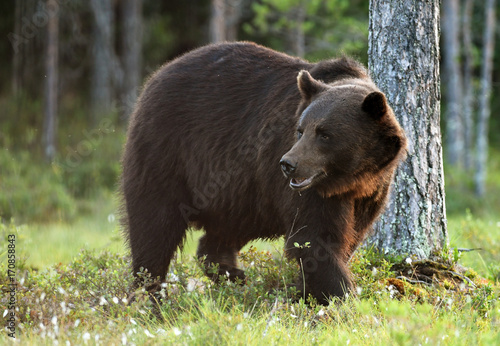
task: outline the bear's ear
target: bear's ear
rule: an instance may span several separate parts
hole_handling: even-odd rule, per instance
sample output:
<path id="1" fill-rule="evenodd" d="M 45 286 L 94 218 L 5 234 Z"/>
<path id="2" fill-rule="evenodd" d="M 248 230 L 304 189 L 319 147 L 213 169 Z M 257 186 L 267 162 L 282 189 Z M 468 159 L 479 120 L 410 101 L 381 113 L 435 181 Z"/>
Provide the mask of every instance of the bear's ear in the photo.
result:
<path id="1" fill-rule="evenodd" d="M 362 110 L 373 116 L 377 120 L 382 118 L 387 112 L 388 107 L 387 102 L 385 95 L 382 92 L 376 91 L 372 92 L 366 96 L 362 104 Z"/>
<path id="2" fill-rule="evenodd" d="M 297 77 L 297 81 L 299 90 L 304 100 L 308 101 L 317 94 L 327 88 L 326 85 L 316 80 L 311 76 L 309 72 L 305 70 L 301 70 Z"/>

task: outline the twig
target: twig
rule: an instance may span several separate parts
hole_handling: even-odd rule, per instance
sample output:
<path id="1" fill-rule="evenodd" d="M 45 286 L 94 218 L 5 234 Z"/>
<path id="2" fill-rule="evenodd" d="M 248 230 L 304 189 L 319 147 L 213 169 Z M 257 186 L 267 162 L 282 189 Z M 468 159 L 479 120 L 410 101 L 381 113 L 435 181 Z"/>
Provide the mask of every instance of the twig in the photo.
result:
<path id="1" fill-rule="evenodd" d="M 467 277 L 459 273 L 452 271 L 448 271 L 444 271 L 454 276 L 456 276 L 465 281 L 471 286 L 475 288 L 476 288 L 476 286 L 472 280 L 471 280 Z"/>
<path id="2" fill-rule="evenodd" d="M 273 316 L 277 309 L 278 299 L 278 297 L 276 297 L 273 306 L 272 310 L 271 310 L 269 318 L 266 324 L 266 327 L 263 333 L 263 337 L 265 337 L 267 333 L 269 327 L 271 323 Z"/>
<path id="3" fill-rule="evenodd" d="M 480 248 L 470 248 L 472 249 L 466 248 L 457 248 L 455 249 L 459 252 L 466 252 L 477 251 L 481 251 L 484 249 Z"/>
<path id="4" fill-rule="evenodd" d="M 412 284 L 423 284 L 429 286 L 431 286 L 431 284 L 427 282 L 420 280 L 416 280 L 410 279 L 404 276 L 397 276 L 396 279 L 398 279 L 406 281 Z"/>

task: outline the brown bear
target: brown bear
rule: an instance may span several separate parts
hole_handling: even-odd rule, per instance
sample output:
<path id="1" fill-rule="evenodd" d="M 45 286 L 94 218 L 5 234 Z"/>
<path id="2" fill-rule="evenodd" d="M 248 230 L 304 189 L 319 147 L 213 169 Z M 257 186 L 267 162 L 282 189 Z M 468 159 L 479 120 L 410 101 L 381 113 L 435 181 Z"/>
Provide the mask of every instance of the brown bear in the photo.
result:
<path id="1" fill-rule="evenodd" d="M 244 279 L 244 272 L 237 267 L 237 252 L 251 240 L 285 237 L 285 253 L 301 263 L 300 286 L 322 303 L 334 296 L 343 296 L 353 288 L 347 262 L 385 205 L 394 170 L 406 151 L 405 136 L 383 94 L 378 90 L 361 64 L 347 57 L 312 63 L 248 42 L 211 44 L 192 51 L 164 65 L 147 80 L 131 119 L 123 159 L 122 191 L 124 196 L 126 233 L 131 250 L 134 274 L 143 268 L 160 280 L 164 279 L 174 253 L 183 242 L 189 225 L 204 230 L 206 234 L 200 239 L 197 255 L 208 263 L 218 264 L 219 274 Z"/>

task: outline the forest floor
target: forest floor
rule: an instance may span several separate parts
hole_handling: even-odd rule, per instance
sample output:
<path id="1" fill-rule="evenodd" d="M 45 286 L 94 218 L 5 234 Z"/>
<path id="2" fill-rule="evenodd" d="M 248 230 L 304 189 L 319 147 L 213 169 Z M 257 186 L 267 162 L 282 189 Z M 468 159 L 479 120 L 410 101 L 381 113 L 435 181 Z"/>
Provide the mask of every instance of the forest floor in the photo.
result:
<path id="1" fill-rule="evenodd" d="M 299 270 L 298 265 L 283 258 L 282 241 L 267 242 L 259 241 L 246 246 L 240 254 L 239 262 L 246 271 L 247 281 L 242 285 L 224 281 L 216 286 L 206 278 L 194 255 L 199 232 L 191 232 L 181 253 L 176 256 L 164 288 L 161 308 L 157 309 L 142 290 L 135 292 L 135 301 L 129 301 L 132 279 L 127 249 L 120 234 L 117 198 L 112 189 L 100 191 L 89 199 L 74 201 L 60 197 L 52 210 L 77 210 L 69 220 L 55 219 L 33 222 L 0 221 L 0 235 L 4 241 L 0 253 L 0 283 L 3 294 L 0 299 L 4 328 L 0 336 L 0 344 L 17 341 L 24 345 L 61 344 L 100 344 L 105 345 L 152 344 L 296 344 L 431 345 L 499 345 L 500 338 L 500 155 L 494 152 L 490 167 L 488 196 L 481 201 L 473 195 L 465 173 L 447 170 L 446 185 L 450 247 L 448 252 L 438 254 L 431 260 L 420 262 L 413 258 L 384 258 L 370 249 L 359 249 L 350 264 L 358 294 L 322 307 L 306 297 L 300 297 L 291 286 Z M 16 190 L 19 206 L 25 206 L 26 215 L 41 215 L 37 208 L 46 194 L 35 195 L 29 179 L 19 180 L 23 170 L 32 174 L 32 184 L 37 185 L 43 179 L 55 185 L 49 188 L 56 191 L 58 180 L 27 165 L 24 169 L 18 159 L 9 184 L 23 184 Z M 80 181 L 87 181 L 83 174 Z M 7 156 L 5 162 L 13 162 Z"/>
<path id="2" fill-rule="evenodd" d="M 258 242 L 245 248 L 240 255 L 240 263 L 247 273 L 247 282 L 242 285 L 226 282 L 216 285 L 207 280 L 193 255 L 200 232 L 192 232 L 188 238 L 183 252 L 179 254 L 170 272 L 159 312 L 142 291 L 138 291 L 134 302 L 128 301 L 132 279 L 129 268 L 130 262 L 120 234 L 112 197 L 96 199 L 91 217 L 78 217 L 71 224 L 59 223 L 25 225 L 1 224 L 1 234 L 6 240 L 8 234 L 14 234 L 16 254 L 15 337 L 23 344 L 203 344 L 325 344 L 458 344 L 500 344 L 500 218 L 474 217 L 471 212 L 449 217 L 451 252 L 429 261 L 420 262 L 410 258 L 383 258 L 369 249 L 358 251 L 351 263 L 358 294 L 343 301 L 333 300 L 328 307 L 300 297 L 290 286 L 298 270 L 297 264 L 283 259 L 281 242 Z M 8 327 L 9 309 L 9 279 L 5 260 L 1 271 L 3 319 Z M 13 340 L 5 328 L 0 336 L 0 344 Z M 1 254 L 7 257 L 7 245 Z M 468 252 L 457 249 L 481 249 Z"/>

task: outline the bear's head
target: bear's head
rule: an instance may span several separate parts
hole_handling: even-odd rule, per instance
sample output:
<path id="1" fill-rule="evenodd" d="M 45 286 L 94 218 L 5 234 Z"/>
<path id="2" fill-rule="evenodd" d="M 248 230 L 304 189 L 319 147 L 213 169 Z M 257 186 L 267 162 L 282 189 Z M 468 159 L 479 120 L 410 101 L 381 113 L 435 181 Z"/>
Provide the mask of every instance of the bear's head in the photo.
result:
<path id="1" fill-rule="evenodd" d="M 283 173 L 289 180 L 290 188 L 299 191 L 314 188 L 323 196 L 327 197 L 350 192 L 359 197 L 367 196 L 373 193 L 380 184 L 381 179 L 385 180 L 391 178 L 396 165 L 405 154 L 406 139 L 403 131 L 399 125 L 383 93 L 378 90 L 371 80 L 362 78 L 346 79 L 327 84 L 315 79 L 306 71 L 301 71 L 298 76 L 298 88 L 303 99 L 298 109 L 298 123 L 296 129 L 296 141 L 292 148 L 283 156 L 280 162 Z"/>

